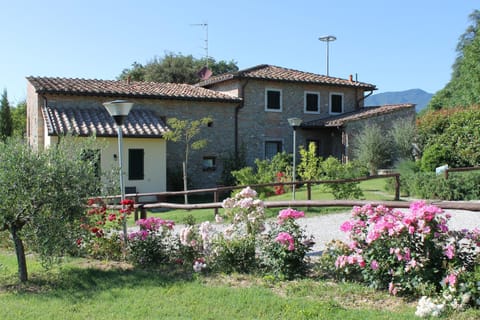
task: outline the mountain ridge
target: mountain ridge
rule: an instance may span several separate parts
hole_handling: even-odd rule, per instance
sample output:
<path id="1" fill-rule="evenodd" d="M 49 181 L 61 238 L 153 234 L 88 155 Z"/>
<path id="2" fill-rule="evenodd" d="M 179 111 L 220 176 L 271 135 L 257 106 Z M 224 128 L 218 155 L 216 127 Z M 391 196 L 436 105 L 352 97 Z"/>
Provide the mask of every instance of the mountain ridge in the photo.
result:
<path id="1" fill-rule="evenodd" d="M 416 104 L 416 112 L 419 112 L 425 108 L 428 104 L 433 96 L 433 94 L 427 92 L 421 89 L 407 89 L 409 90 L 399 91 L 386 92 L 375 94 L 370 96 L 365 99 L 365 106 L 378 106 L 388 104 L 396 104 L 411 103 Z"/>

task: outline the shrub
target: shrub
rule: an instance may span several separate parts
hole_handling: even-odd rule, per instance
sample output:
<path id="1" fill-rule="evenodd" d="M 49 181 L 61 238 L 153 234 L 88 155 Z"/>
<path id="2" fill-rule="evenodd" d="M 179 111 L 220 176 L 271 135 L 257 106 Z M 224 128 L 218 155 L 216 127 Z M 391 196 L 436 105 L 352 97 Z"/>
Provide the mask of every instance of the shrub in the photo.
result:
<path id="1" fill-rule="evenodd" d="M 440 282 L 453 281 L 452 272 L 457 276 L 459 272 L 472 271 L 478 258 L 479 246 L 479 235 L 480 231 L 457 233 L 448 232 L 447 223 L 450 217 L 439 208 L 420 201 L 412 204 L 409 211 L 405 212 L 391 209 L 381 206 L 374 207 L 369 205 L 362 207 L 355 207 L 352 211 L 352 219 L 342 224 L 341 229 L 349 235 L 349 253 L 338 256 L 335 262 L 336 268 L 350 272 L 353 265 L 353 270 L 358 271 L 353 277 L 361 276 L 362 281 L 376 288 L 388 289 L 391 294 L 424 295 L 432 295 L 441 289 Z"/>
<path id="2" fill-rule="evenodd" d="M 356 157 L 361 163 L 365 163 L 372 175 L 377 173 L 378 169 L 383 167 L 388 166 L 392 163 L 392 145 L 390 135 L 386 134 L 378 125 L 375 124 L 371 125 L 366 125 L 359 134 L 355 142 L 356 147 L 354 151 Z"/>
<path id="3" fill-rule="evenodd" d="M 128 258 L 134 265 L 144 267 L 151 267 L 160 264 L 167 264 L 172 262 L 170 258 L 175 256 L 174 252 L 176 245 L 171 232 L 173 228 L 174 224 L 172 221 L 167 221 L 159 218 L 152 217 L 145 219 L 141 219 L 136 222 L 140 229 L 129 234 L 128 248 L 129 252 Z"/>
<path id="4" fill-rule="evenodd" d="M 297 171 L 302 180 L 308 181 L 309 180 L 316 180 L 320 178 L 321 173 L 320 164 L 321 158 L 317 157 L 316 152 L 316 143 L 312 142 L 308 145 L 308 149 L 306 149 L 301 145 L 299 149 L 300 157 L 300 162 L 297 167 Z"/>
<path id="5" fill-rule="evenodd" d="M 236 272 L 241 273 L 249 273 L 257 270 L 256 247 L 256 241 L 254 236 L 248 235 L 230 237 L 227 235 L 221 234 L 213 241 L 212 245 L 214 249 L 212 256 L 212 269 L 218 272 L 223 272 L 228 274 Z"/>
<path id="6" fill-rule="evenodd" d="M 278 153 L 270 160 L 264 160 L 256 159 L 255 164 L 256 168 L 246 167 L 236 171 L 233 171 L 232 174 L 235 178 L 237 182 L 237 185 L 248 185 L 268 183 L 272 183 L 277 181 L 277 176 L 278 172 L 282 172 L 284 175 L 284 179 L 291 181 L 292 163 L 292 156 L 283 151 L 282 153 Z M 264 187 L 258 188 L 258 192 L 262 195 L 269 195 L 274 193 L 274 187 Z"/>
<path id="7" fill-rule="evenodd" d="M 421 167 L 422 171 L 427 172 L 435 172 L 435 168 L 447 164 L 452 163 L 450 153 L 448 149 L 443 145 L 436 143 L 427 147 L 424 151 L 421 160 Z"/>
<path id="8" fill-rule="evenodd" d="M 394 122 L 390 131 L 391 136 L 394 143 L 394 148 L 395 158 L 398 160 L 404 159 L 407 160 L 413 160 L 413 144 L 415 140 L 416 136 L 416 130 L 414 122 L 401 121 Z"/>
<path id="9" fill-rule="evenodd" d="M 346 164 L 342 164 L 339 160 L 333 157 L 330 157 L 320 163 L 322 175 L 321 179 L 331 180 L 348 179 L 362 176 L 365 174 L 358 162 L 352 161 Z M 364 195 L 359 186 L 359 182 L 350 182 L 348 183 L 336 183 L 326 184 L 327 187 L 332 193 L 336 199 L 340 199 L 359 198 Z"/>
<path id="10" fill-rule="evenodd" d="M 260 258 L 263 270 L 266 274 L 271 274 L 282 279 L 292 279 L 298 277 L 305 276 L 308 270 L 306 255 L 313 243 L 312 239 L 306 237 L 305 232 L 297 223 L 295 219 L 305 216 L 303 212 L 289 208 L 280 211 L 278 217 L 278 221 L 271 224 L 270 229 L 262 240 L 260 250 L 261 254 Z"/>

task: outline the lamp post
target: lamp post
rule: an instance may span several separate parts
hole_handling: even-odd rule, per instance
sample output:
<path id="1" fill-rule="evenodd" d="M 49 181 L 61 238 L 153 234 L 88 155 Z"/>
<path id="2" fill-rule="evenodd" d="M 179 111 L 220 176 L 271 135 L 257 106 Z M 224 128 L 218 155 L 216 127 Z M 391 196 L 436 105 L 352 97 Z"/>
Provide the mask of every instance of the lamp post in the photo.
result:
<path id="1" fill-rule="evenodd" d="M 329 43 L 335 41 L 336 39 L 336 37 L 332 35 L 327 35 L 319 38 L 320 41 L 326 42 L 326 75 L 329 76 Z"/>
<path id="2" fill-rule="evenodd" d="M 302 119 L 298 118 L 289 118 L 288 120 L 289 124 L 293 129 L 293 174 L 292 181 L 293 179 L 292 195 L 294 201 L 295 199 L 296 179 L 296 128 L 300 126 L 302 123 Z"/>
<path id="3" fill-rule="evenodd" d="M 120 181 L 121 195 L 121 204 L 125 199 L 125 191 L 123 173 L 123 141 L 122 143 L 123 134 L 122 129 L 124 125 L 126 119 L 133 105 L 134 104 L 123 100 L 116 100 L 109 102 L 103 103 L 109 114 L 111 115 L 115 122 L 117 127 L 118 141 L 118 148 L 119 170 Z M 121 210 L 123 211 L 123 226 L 124 240 L 126 246 L 127 244 L 127 219 L 125 210 Z M 124 209 L 123 203 L 121 208 Z"/>

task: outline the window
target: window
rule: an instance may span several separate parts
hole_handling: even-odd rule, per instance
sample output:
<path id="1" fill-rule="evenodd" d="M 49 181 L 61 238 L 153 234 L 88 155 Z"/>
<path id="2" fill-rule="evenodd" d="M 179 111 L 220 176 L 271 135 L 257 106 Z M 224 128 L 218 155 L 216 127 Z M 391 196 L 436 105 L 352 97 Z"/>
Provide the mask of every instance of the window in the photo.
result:
<path id="1" fill-rule="evenodd" d="M 281 112 L 282 110 L 282 94 L 281 90 L 273 89 L 266 89 L 265 96 L 265 110 L 268 111 L 272 111 Z"/>
<path id="2" fill-rule="evenodd" d="M 129 149 L 128 168 L 128 179 L 131 180 L 143 180 L 144 178 L 144 149 Z"/>
<path id="3" fill-rule="evenodd" d="M 343 113 L 343 94 L 339 93 L 331 93 L 330 96 L 330 113 L 332 114 L 336 114 Z"/>
<path id="4" fill-rule="evenodd" d="M 269 159 L 273 158 L 276 154 L 282 152 L 282 142 L 280 141 L 266 141 L 265 144 L 265 159 Z"/>
<path id="5" fill-rule="evenodd" d="M 313 92 L 305 92 L 304 107 L 304 112 L 307 113 L 320 113 L 320 97 L 319 93 Z"/>
<path id="6" fill-rule="evenodd" d="M 202 163 L 204 172 L 205 171 L 214 171 L 216 168 L 216 157 L 210 156 L 207 156 L 203 157 L 203 161 Z"/>

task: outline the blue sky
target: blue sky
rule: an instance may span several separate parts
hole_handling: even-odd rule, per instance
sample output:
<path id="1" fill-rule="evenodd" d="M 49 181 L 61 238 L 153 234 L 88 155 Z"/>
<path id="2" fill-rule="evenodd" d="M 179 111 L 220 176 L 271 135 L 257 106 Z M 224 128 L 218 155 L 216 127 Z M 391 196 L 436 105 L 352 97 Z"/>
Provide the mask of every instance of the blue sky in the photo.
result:
<path id="1" fill-rule="evenodd" d="M 191 24 L 209 23 L 209 54 L 217 60 L 235 60 L 241 69 L 261 64 L 269 64 L 326 75 L 326 44 L 317 38 L 329 34 L 337 37 L 337 41 L 330 43 L 329 75 L 346 79 L 351 74 L 360 81 L 375 84 L 379 90 L 375 93 L 419 88 L 431 93 L 438 91 L 449 81 L 458 39 L 470 23 L 467 16 L 477 8 L 472 0 L 406 0 L 398 1 L 376 0 L 302 0 L 292 1 L 270 0 L 216 1 L 183 0 L 43 0 L 10 0 L 8 4 L 2 4 L 0 14 L 0 90 L 7 89 L 9 100 L 14 103 L 26 98 L 26 76 L 45 76 L 108 79 L 114 79 L 135 61 L 144 64 L 156 56 L 161 57 L 167 52 L 190 54 L 197 58 L 204 56 L 205 28 Z"/>

